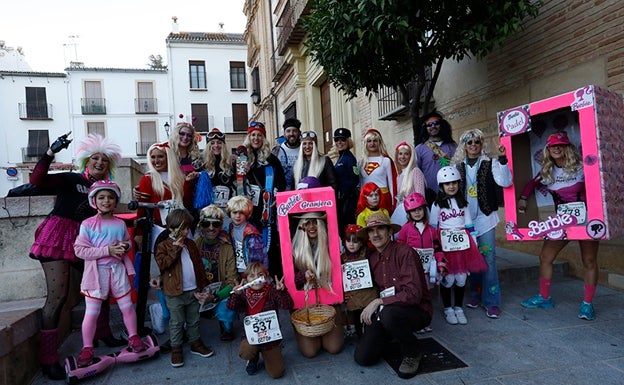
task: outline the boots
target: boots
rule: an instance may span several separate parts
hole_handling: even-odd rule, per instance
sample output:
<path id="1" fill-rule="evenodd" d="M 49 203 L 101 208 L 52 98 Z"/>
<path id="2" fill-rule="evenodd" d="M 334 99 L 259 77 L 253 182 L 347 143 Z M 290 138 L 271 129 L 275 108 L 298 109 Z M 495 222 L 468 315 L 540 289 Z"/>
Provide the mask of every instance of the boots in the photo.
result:
<path id="1" fill-rule="evenodd" d="M 234 335 L 232 331 L 232 323 L 228 322 L 228 324 L 225 323 L 221 321 L 219 321 L 220 333 L 220 340 L 223 341 L 231 341 L 235 339 Z"/>
<path id="2" fill-rule="evenodd" d="M 51 329 L 47 330 L 41 330 L 41 342 L 39 359 L 42 367 L 42 372 L 51 380 L 63 380 L 66 378 L 65 371 L 58 362 L 57 344 L 58 336 L 58 329 Z"/>

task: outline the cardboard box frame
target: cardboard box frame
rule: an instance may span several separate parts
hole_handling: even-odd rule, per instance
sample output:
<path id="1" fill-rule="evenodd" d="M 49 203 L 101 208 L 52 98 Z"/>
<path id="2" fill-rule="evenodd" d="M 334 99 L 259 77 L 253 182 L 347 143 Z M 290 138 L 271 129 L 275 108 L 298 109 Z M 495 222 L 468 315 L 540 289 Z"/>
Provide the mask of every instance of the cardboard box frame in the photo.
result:
<path id="1" fill-rule="evenodd" d="M 619 193 L 624 185 L 624 174 L 621 170 L 624 153 L 622 130 L 624 126 L 624 108 L 621 95 L 592 85 L 588 85 L 571 92 L 521 106 L 498 113 L 498 125 L 501 144 L 505 146 L 514 180 L 513 185 L 504 189 L 506 239 L 514 241 L 527 241 L 547 239 L 585 240 L 590 239 L 610 239 L 621 235 L 624 223 L 624 203 Z M 532 168 L 527 166 L 527 156 L 533 160 L 536 154 L 529 150 L 532 142 L 539 141 L 542 148 L 548 135 L 557 131 L 569 132 L 572 141 L 581 151 L 585 181 L 587 216 L 585 223 L 569 225 L 571 219 L 555 213 L 545 214 L 540 217 L 535 194 L 529 199 L 529 206 L 525 214 L 517 213 L 517 202 L 526 182 L 536 174 Z M 552 127 L 543 127 L 538 123 L 541 118 L 552 119 Z M 569 122 L 570 118 L 575 119 L 579 127 Z M 561 124 L 567 115 L 569 124 Z"/>
<path id="2" fill-rule="evenodd" d="M 291 216 L 308 212 L 325 212 L 327 227 L 329 252 L 332 266 L 332 292 L 326 289 L 319 289 L 320 303 L 329 305 L 343 302 L 342 275 L 340 256 L 340 242 L 337 219 L 335 195 L 334 191 L 330 186 L 310 189 L 281 192 L 276 194 L 277 217 L 285 285 L 293 299 L 295 308 L 301 308 L 305 306 L 305 290 L 297 290 L 295 283 L 295 272 L 292 251 Z M 316 302 L 314 295 L 310 294 L 308 303 L 312 306 Z"/>

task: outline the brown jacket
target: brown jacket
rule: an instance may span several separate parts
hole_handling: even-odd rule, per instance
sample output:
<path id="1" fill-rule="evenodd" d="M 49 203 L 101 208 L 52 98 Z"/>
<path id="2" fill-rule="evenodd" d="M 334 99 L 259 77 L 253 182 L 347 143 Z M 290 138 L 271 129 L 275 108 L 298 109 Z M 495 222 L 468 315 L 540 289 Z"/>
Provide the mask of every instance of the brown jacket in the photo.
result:
<path id="1" fill-rule="evenodd" d="M 238 279 L 237 272 L 235 255 L 231 244 L 220 238 L 219 243 L 220 252 L 218 264 L 218 277 L 214 280 L 221 282 L 221 288 L 229 285 L 233 287 L 236 286 L 236 280 Z M 201 256 L 201 250 L 204 240 L 203 236 L 199 236 L 195 241 Z"/>
<path id="2" fill-rule="evenodd" d="M 161 272 L 162 286 L 163 293 L 168 296 L 176 296 L 183 294 L 182 283 L 182 266 L 181 259 L 182 247 L 174 245 L 172 239 L 168 238 L 158 244 L 155 256 L 155 259 Z M 197 286 L 197 291 L 200 293 L 207 284 L 207 280 L 205 275 L 200 253 L 194 241 L 187 238 L 183 241 L 188 250 L 194 269 Z"/>

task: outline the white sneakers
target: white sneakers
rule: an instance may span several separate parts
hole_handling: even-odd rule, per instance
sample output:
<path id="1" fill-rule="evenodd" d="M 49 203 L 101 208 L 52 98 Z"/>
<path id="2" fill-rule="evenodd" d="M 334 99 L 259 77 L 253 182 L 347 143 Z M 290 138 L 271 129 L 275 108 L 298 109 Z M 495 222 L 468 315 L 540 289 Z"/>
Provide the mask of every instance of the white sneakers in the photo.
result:
<path id="1" fill-rule="evenodd" d="M 449 307 L 444 309 L 444 313 L 446 322 L 452 325 L 460 324 L 461 325 L 466 325 L 468 321 L 464 313 L 462 307 Z"/>

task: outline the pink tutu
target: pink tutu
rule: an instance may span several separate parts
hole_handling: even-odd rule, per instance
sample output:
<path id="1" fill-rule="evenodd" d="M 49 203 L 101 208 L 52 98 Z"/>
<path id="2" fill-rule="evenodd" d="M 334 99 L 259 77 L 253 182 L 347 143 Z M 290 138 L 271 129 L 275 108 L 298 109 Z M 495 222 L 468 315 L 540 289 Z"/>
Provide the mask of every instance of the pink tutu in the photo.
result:
<path id="1" fill-rule="evenodd" d="M 57 216 L 52 216 L 45 219 L 38 227 L 35 233 L 35 240 L 30 250 L 30 257 L 39 260 L 66 260 L 73 262 L 79 261 L 74 252 L 74 243 L 79 231 L 80 223 L 70 219 Z"/>
<path id="2" fill-rule="evenodd" d="M 467 231 L 465 232 L 469 235 L 470 243 L 470 247 L 464 250 L 448 252 L 444 252 L 444 258 L 446 261 L 446 268 L 449 274 L 455 274 L 473 272 L 481 272 L 487 270 L 488 267 L 474 240 Z"/>

